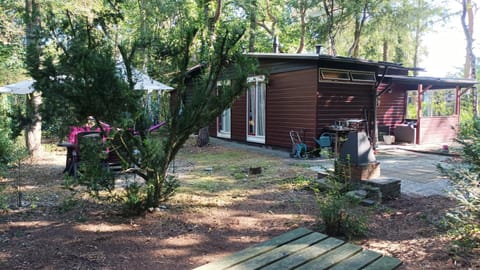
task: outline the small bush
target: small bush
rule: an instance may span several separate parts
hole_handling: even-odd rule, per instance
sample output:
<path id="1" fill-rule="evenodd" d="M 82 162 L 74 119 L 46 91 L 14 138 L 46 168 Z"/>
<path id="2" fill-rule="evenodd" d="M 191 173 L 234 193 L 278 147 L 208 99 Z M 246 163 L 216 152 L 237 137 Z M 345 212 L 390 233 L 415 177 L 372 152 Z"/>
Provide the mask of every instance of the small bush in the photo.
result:
<path id="1" fill-rule="evenodd" d="M 349 239 L 366 235 L 367 229 L 366 220 L 364 216 L 360 216 L 355 212 L 358 208 L 360 202 L 354 198 L 345 194 L 353 188 L 351 180 L 351 172 L 349 163 L 343 163 L 337 160 L 335 163 L 335 168 L 334 172 L 327 175 L 325 186 L 328 188 L 326 192 L 321 194 L 319 192 L 317 201 L 319 205 L 320 212 L 319 217 L 326 233 L 332 236 L 344 236 Z"/>
<path id="2" fill-rule="evenodd" d="M 0 129 L 0 163 L 3 164 L 8 164 L 11 160 L 11 153 L 13 152 L 14 146 L 10 139 L 9 138 L 7 132 L 4 131 Z"/>
<path id="3" fill-rule="evenodd" d="M 9 166 L 16 164 L 23 159 L 28 156 L 28 152 L 25 146 L 20 144 L 20 140 L 15 141 L 9 137 L 9 132 L 5 131 L 4 129 L 0 128 L 0 174 L 4 174 Z"/>
<path id="4" fill-rule="evenodd" d="M 80 157 L 79 176 L 78 180 L 79 184 L 85 185 L 93 194 L 98 195 L 98 191 L 105 190 L 111 191 L 114 187 L 114 174 L 107 169 L 106 161 L 107 155 L 105 149 L 106 146 L 98 139 L 89 139 L 84 140 L 80 145 L 79 150 Z"/>
<path id="5" fill-rule="evenodd" d="M 349 239 L 366 235 L 367 229 L 366 221 L 364 217 L 360 217 L 354 213 L 354 209 L 358 206 L 358 202 L 346 195 L 339 195 L 329 194 L 319 201 L 320 216 L 325 233 L 332 236 L 344 236 Z"/>
<path id="6" fill-rule="evenodd" d="M 165 180 L 163 184 L 163 191 L 161 195 L 162 197 L 162 201 L 168 200 L 169 198 L 173 196 L 180 185 L 180 183 L 177 177 L 173 175 L 167 175 Z"/>
<path id="7" fill-rule="evenodd" d="M 124 198 L 123 206 L 123 210 L 124 214 L 128 216 L 140 214 L 143 210 L 144 194 L 141 189 L 141 186 L 136 183 L 133 183 L 128 185 L 125 189 L 126 190 L 126 194 Z"/>

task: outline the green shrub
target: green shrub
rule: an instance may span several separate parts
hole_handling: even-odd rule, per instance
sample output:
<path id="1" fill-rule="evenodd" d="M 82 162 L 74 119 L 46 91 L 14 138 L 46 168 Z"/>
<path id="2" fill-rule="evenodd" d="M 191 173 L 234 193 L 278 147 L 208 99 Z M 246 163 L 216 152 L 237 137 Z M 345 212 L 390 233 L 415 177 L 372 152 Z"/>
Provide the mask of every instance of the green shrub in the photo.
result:
<path id="1" fill-rule="evenodd" d="M 61 213 L 66 213 L 81 205 L 81 203 L 78 199 L 74 198 L 74 195 L 71 195 L 63 200 L 63 201 L 59 207 L 58 212 Z"/>
<path id="2" fill-rule="evenodd" d="M 11 139 L 9 138 L 8 133 L 4 130 L 0 129 L 0 164 L 8 164 L 13 161 L 14 157 L 11 155 L 13 155 L 15 146 Z"/>
<path id="3" fill-rule="evenodd" d="M 480 247 L 480 121 L 476 120 L 471 123 L 463 127 L 463 131 L 458 141 L 462 146 L 462 156 L 463 162 L 449 167 L 438 165 L 440 171 L 451 179 L 453 188 L 450 193 L 459 203 L 457 208 L 450 211 L 446 217 L 450 230 L 455 239 L 453 243 L 453 248 L 455 253 L 466 255 L 475 249 Z"/>
<path id="4" fill-rule="evenodd" d="M 98 138 L 83 138 L 79 143 L 79 153 L 80 159 L 78 183 L 87 187 L 93 194 L 98 195 L 98 191 L 105 190 L 111 191 L 114 187 L 114 176 L 113 172 L 109 171 L 106 165 L 106 159 L 107 157 L 105 144 Z"/>
<path id="5" fill-rule="evenodd" d="M 143 211 L 144 193 L 141 189 L 141 186 L 136 183 L 132 183 L 125 187 L 126 194 L 124 198 L 123 207 L 123 211 L 126 216 L 137 215 Z"/>
<path id="6" fill-rule="evenodd" d="M 320 212 L 319 216 L 325 233 L 332 236 L 344 236 L 349 239 L 356 237 L 364 236 L 367 231 L 366 218 L 359 215 L 359 201 L 345 194 L 352 189 L 353 185 L 351 181 L 351 168 L 348 162 L 347 163 L 343 163 L 337 160 L 335 163 L 335 170 L 326 177 L 325 187 L 327 188 L 326 192 L 317 194 L 317 200 Z"/>
<path id="7" fill-rule="evenodd" d="M 360 216 L 354 212 L 358 205 L 358 201 L 344 194 L 341 195 L 329 193 L 319 201 L 320 216 L 325 233 L 332 236 L 344 236 L 349 239 L 366 235 L 367 229 L 366 220 L 364 216 Z"/>
<path id="8" fill-rule="evenodd" d="M 24 158 L 29 154 L 26 148 L 13 140 L 9 136 L 9 132 L 5 131 L 7 130 L 0 129 L 0 169 L 7 166 L 15 163 Z"/>

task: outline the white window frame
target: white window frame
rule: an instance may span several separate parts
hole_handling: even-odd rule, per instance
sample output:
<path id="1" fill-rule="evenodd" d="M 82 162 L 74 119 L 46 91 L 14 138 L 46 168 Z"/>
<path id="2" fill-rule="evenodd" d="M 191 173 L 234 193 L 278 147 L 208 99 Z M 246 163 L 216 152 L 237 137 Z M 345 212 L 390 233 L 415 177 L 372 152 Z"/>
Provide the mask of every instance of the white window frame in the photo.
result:
<path id="1" fill-rule="evenodd" d="M 264 75 L 247 77 L 247 82 L 249 86 L 246 93 L 247 97 L 246 108 L 246 138 L 248 142 L 251 142 L 265 144 L 266 122 L 266 84 Z M 254 86 L 255 92 L 255 103 L 254 108 L 255 112 L 253 118 L 255 119 L 250 119 L 249 110 L 250 100 L 250 96 L 251 86 Z M 253 123 L 264 123 L 262 125 L 254 124 L 254 135 L 251 135 L 250 128 L 250 121 L 253 120 Z M 259 97 L 263 99 L 263 107 L 258 104 Z M 258 129 L 263 126 L 263 131 Z M 259 133 L 263 133 L 263 135 L 256 135 Z M 260 111 L 262 113 L 257 113 Z"/>
<path id="2" fill-rule="evenodd" d="M 217 137 L 230 139 L 231 137 L 231 108 L 228 108 L 222 112 L 221 116 L 217 117 L 217 123 L 216 127 L 217 131 Z M 217 87 L 224 86 L 228 86 L 232 85 L 230 80 L 225 80 L 223 81 L 218 81 L 217 83 Z M 228 129 L 224 129 L 227 125 Z M 217 90 L 218 92 L 218 87 Z"/>
<path id="3" fill-rule="evenodd" d="M 222 115 L 217 118 L 217 137 L 226 138 L 230 139 L 231 137 L 231 110 L 232 109 L 228 108 L 222 112 Z M 225 129 L 225 126 L 229 127 L 227 128 L 229 129 Z"/>

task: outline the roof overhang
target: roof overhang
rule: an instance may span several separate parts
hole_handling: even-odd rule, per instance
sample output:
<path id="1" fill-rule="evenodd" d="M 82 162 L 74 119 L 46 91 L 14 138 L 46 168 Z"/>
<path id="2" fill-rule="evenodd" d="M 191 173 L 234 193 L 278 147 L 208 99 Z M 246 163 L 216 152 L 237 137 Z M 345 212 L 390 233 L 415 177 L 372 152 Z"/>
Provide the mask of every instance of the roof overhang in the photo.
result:
<path id="1" fill-rule="evenodd" d="M 395 84 L 399 84 L 407 86 L 407 90 L 417 90 L 420 83 L 425 86 L 430 85 L 430 89 L 444 89 L 460 87 L 461 88 L 470 88 L 480 83 L 480 82 L 473 80 L 468 79 L 446 78 L 429 77 L 417 76 L 412 76 L 390 75 L 385 75 L 385 78 Z"/>

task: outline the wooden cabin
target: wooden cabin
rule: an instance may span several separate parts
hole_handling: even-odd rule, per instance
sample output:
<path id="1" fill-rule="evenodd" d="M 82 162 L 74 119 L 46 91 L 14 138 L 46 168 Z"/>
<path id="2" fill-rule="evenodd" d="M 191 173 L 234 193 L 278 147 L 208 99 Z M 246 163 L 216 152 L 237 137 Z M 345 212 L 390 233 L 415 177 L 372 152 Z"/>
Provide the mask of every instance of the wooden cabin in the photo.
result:
<path id="1" fill-rule="evenodd" d="M 475 82 L 468 80 L 450 80 L 407 76 L 411 69 L 395 63 L 369 61 L 352 58 L 313 54 L 252 53 L 248 56 L 258 59 L 259 67 L 257 74 L 248 77 L 249 87 L 245 94 L 238 98 L 230 109 L 226 110 L 209 129 L 210 136 L 237 141 L 289 149 L 293 145 L 288 131 L 293 130 L 298 132 L 310 150 L 318 144 L 313 140 L 337 123 L 348 120 L 361 122 L 361 127 L 370 137 L 375 145 L 381 127 L 385 133 L 394 133 L 396 127 L 404 125 L 406 117 L 407 94 L 409 90 L 420 90 L 419 101 L 426 91 L 451 87 L 456 90 L 457 95 L 455 99 L 457 103 L 462 90 L 474 86 Z M 447 118 L 424 118 L 420 116 L 416 122 L 415 143 L 426 143 L 452 139 L 454 135 L 449 128 L 458 125 L 458 104 L 454 115 Z"/>

